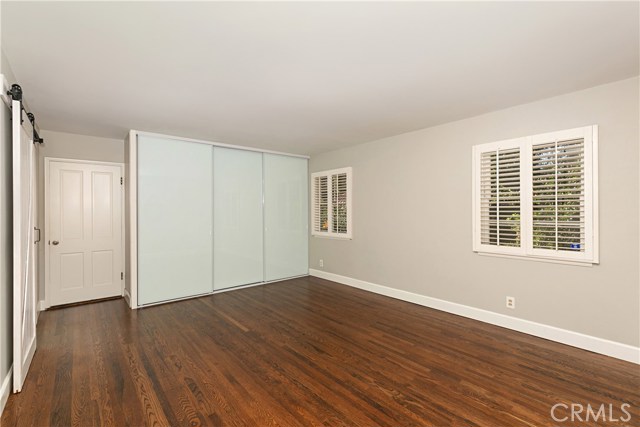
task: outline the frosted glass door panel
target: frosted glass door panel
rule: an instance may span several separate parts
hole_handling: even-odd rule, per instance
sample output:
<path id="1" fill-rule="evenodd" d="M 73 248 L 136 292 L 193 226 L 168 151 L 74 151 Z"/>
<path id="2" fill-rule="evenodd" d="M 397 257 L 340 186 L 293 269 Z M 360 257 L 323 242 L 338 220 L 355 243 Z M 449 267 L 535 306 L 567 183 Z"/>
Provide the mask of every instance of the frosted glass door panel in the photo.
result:
<path id="1" fill-rule="evenodd" d="M 264 153 L 265 227 L 265 280 L 267 281 L 308 274 L 308 184 L 307 159 Z"/>
<path id="2" fill-rule="evenodd" d="M 263 218 L 262 195 L 262 153 L 256 152 L 214 147 L 214 290 L 263 281 Z"/>
<path id="3" fill-rule="evenodd" d="M 141 305 L 212 292 L 213 288 L 213 245 L 212 238 L 213 214 L 212 210 L 213 148 L 209 145 L 141 135 L 138 140 L 138 296 Z"/>

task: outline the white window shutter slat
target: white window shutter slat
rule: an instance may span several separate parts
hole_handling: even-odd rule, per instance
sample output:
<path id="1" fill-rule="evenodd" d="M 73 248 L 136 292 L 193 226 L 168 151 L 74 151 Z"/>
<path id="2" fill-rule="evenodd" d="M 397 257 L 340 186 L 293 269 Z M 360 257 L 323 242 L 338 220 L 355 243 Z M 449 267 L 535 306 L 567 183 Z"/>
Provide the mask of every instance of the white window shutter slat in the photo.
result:
<path id="1" fill-rule="evenodd" d="M 532 192 L 533 248 L 557 251 L 584 252 L 586 248 L 585 233 L 585 189 L 584 138 L 556 141 L 545 143 L 532 144 Z"/>
<path id="2" fill-rule="evenodd" d="M 484 151 L 480 155 L 480 244 L 498 247 L 504 246 L 511 247 L 521 247 L 521 207 L 520 184 L 521 166 L 520 159 L 520 147 Z"/>
<path id="3" fill-rule="evenodd" d="M 348 194 L 347 183 L 347 173 L 341 173 L 332 175 L 332 210 L 333 208 L 332 216 L 333 220 L 332 225 L 332 233 L 346 234 L 348 231 L 347 219 L 348 215 L 347 198 Z"/>
<path id="4" fill-rule="evenodd" d="M 313 230 L 318 233 L 328 232 L 328 193 L 327 176 L 315 176 L 312 184 L 314 185 L 312 193 L 314 196 L 314 201 L 313 214 L 314 218 L 313 225 Z"/>

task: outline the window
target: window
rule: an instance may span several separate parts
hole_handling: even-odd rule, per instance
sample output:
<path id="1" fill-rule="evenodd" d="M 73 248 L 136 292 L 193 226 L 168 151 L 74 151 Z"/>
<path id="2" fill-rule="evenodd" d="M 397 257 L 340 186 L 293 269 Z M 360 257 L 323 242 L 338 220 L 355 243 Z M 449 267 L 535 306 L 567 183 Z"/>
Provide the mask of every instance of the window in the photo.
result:
<path id="1" fill-rule="evenodd" d="M 540 259 L 592 263 L 598 263 L 597 196 L 597 125 L 580 128 L 473 146 L 474 184 L 474 252 L 508 255 Z"/>
<path id="2" fill-rule="evenodd" d="M 351 168 L 345 168 L 315 173 L 311 174 L 312 186 L 312 235 L 351 239 L 352 235 L 351 219 L 352 215 L 351 200 L 352 193 Z"/>

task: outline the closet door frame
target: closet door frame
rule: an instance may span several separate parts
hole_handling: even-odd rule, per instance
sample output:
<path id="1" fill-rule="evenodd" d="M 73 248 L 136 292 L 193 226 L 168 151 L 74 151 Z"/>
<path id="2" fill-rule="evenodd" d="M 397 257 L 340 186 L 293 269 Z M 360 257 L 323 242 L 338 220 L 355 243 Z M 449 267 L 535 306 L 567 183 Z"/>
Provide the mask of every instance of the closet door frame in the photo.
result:
<path id="1" fill-rule="evenodd" d="M 124 296 L 131 309 L 140 308 L 138 301 L 138 270 L 137 266 L 138 236 L 137 221 L 138 217 L 137 206 L 137 188 L 138 136 L 158 137 L 188 142 L 206 144 L 213 146 L 256 152 L 266 154 L 273 154 L 309 160 L 309 156 L 269 150 L 263 150 L 254 148 L 222 143 L 175 136 L 135 130 L 131 130 L 125 138 L 125 160 L 124 164 L 125 170 L 124 176 L 125 196 L 125 254 L 124 277 L 125 281 Z M 218 293 L 243 288 L 262 285 L 271 281 L 262 282 L 213 291 L 212 293 Z M 145 304 L 144 307 L 166 303 L 164 302 Z M 202 295 L 171 300 L 171 302 L 183 299 L 188 299 Z M 276 282 L 284 279 L 278 279 L 271 282 Z"/>

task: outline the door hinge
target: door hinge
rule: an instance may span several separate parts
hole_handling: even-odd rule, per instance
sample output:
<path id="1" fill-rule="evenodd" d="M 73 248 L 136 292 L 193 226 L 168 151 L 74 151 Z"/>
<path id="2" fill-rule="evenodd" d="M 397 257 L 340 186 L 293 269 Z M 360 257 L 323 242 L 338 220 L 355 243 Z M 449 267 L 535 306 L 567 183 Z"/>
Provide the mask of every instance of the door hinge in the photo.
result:
<path id="1" fill-rule="evenodd" d="M 125 273 L 121 272 L 121 280 L 124 280 L 124 274 Z"/>
<path id="2" fill-rule="evenodd" d="M 121 177 L 120 180 L 120 184 L 123 185 L 123 177 Z"/>

